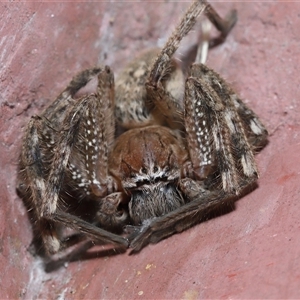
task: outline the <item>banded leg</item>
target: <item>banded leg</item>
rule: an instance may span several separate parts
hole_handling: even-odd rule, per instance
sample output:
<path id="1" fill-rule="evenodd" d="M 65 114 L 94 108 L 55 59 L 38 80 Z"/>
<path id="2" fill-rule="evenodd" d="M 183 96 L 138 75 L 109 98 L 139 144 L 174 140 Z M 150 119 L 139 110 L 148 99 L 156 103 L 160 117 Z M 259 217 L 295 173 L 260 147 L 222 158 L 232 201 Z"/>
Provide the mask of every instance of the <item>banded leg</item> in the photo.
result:
<path id="1" fill-rule="evenodd" d="M 111 215 L 110 221 L 115 221 L 119 222 L 123 220 L 123 215 L 116 211 L 120 200 L 120 193 L 114 193 L 106 196 L 113 188 L 113 183 L 107 174 L 107 156 L 114 137 L 113 104 L 113 92 L 114 88 L 113 76 L 108 66 L 98 74 L 98 88 L 96 93 L 76 100 L 75 105 L 68 107 L 58 133 L 57 142 L 53 149 L 54 154 L 49 167 L 49 175 L 42 172 L 45 170 L 41 144 L 43 140 L 40 135 L 43 130 L 42 126 L 45 126 L 40 117 L 33 118 L 29 125 L 25 139 L 31 142 L 31 146 L 25 146 L 22 159 L 29 181 L 34 183 L 30 186 L 33 204 L 36 209 L 38 222 L 42 224 L 41 233 L 46 250 L 51 254 L 57 252 L 61 248 L 60 241 L 56 231 L 55 223 L 65 225 L 87 235 L 93 240 L 101 243 L 106 242 L 126 246 L 128 243 L 126 239 L 99 228 L 79 218 L 68 213 L 62 212 L 60 196 L 64 193 L 67 185 L 69 171 L 72 179 L 71 185 L 73 189 L 86 187 L 85 196 L 99 202 L 99 210 L 104 204 L 107 214 Z M 56 108 L 60 106 L 58 101 Z"/>
<path id="2" fill-rule="evenodd" d="M 125 246 L 127 245 L 127 240 L 117 235 L 108 232 L 67 213 L 62 212 L 58 208 L 58 199 L 60 192 L 60 185 L 63 181 L 64 171 L 68 168 L 70 169 L 74 183 L 78 183 L 79 188 L 84 188 L 86 196 L 99 202 L 99 210 L 106 208 L 107 214 L 111 216 L 110 222 L 122 222 L 125 216 L 117 211 L 120 200 L 121 193 L 112 193 L 115 187 L 113 181 L 108 175 L 108 153 L 114 137 L 113 101 L 114 93 L 114 86 L 113 75 L 107 66 L 98 76 L 98 86 L 96 94 L 92 94 L 79 100 L 74 107 L 71 108 L 63 122 L 62 129 L 64 133 L 59 140 L 56 148 L 50 173 L 47 182 L 45 194 L 43 198 L 45 208 L 43 214 L 47 219 L 56 221 L 86 234 L 93 240 L 101 242 L 110 242 Z"/>
<path id="3" fill-rule="evenodd" d="M 186 178 L 179 181 L 178 187 L 185 196 L 188 201 L 185 205 L 163 216 L 148 220 L 140 227 L 129 227 L 129 231 L 131 231 L 131 235 L 129 236 L 130 246 L 133 250 L 133 252 L 137 252 L 150 243 L 156 243 L 176 233 L 179 233 L 205 220 L 211 211 L 227 203 L 230 203 L 238 198 L 235 188 L 228 191 L 223 189 L 211 191 L 204 189 L 202 183 L 189 178 Z M 248 178 L 238 177 L 237 180 L 237 186 L 239 191 L 254 183 L 257 177 L 253 176 Z"/>
<path id="4" fill-rule="evenodd" d="M 107 78 L 104 85 L 102 76 L 112 76 L 108 67 L 98 75 L 99 84 L 97 93 L 89 95 L 80 99 L 72 106 L 68 110 L 60 128 L 60 134 L 54 152 L 49 174 L 47 180 L 45 193 L 42 198 L 44 210 L 42 214 L 49 215 L 53 214 L 56 209 L 59 195 L 65 174 L 65 171 L 70 167 L 74 182 L 79 179 L 81 181 L 78 187 L 83 187 L 86 182 L 91 186 L 95 185 L 99 191 L 98 192 L 100 196 L 105 195 L 107 191 L 101 191 L 106 188 L 107 173 L 107 153 L 112 133 L 104 127 L 106 122 L 113 132 L 113 123 L 106 119 L 102 110 L 103 101 L 110 102 L 113 95 L 111 91 L 113 88 L 113 78 Z M 98 166 L 106 172 L 102 178 L 103 182 L 98 182 L 96 171 Z M 107 113 L 108 118 L 112 118 L 111 114 Z M 86 190 L 87 195 L 92 191 Z M 102 155 L 100 160 L 99 158 L 100 153 Z M 103 141 L 103 144 L 99 144 Z"/>
<path id="5" fill-rule="evenodd" d="M 93 68 L 85 70 L 81 72 L 75 76 L 64 90 L 57 98 L 44 112 L 44 113 L 41 115 L 51 122 L 51 128 L 58 129 L 62 121 L 63 121 L 70 106 L 78 100 L 75 97 L 77 92 L 81 89 L 85 87 L 92 79 L 100 73 L 102 69 L 98 67 Z"/>
<path id="6" fill-rule="evenodd" d="M 254 151 L 258 151 L 262 149 L 267 143 L 268 131 L 262 123 L 259 118 L 254 111 L 247 107 L 245 103 L 233 92 L 231 95 L 231 98 L 238 113 L 244 126 L 244 129 L 247 136 L 248 140 Z"/>
<path id="7" fill-rule="evenodd" d="M 191 76 L 200 78 L 213 88 L 222 100 L 226 108 L 227 122 L 231 130 L 231 134 L 236 136 L 238 140 L 235 144 L 239 145 L 239 142 L 245 134 L 248 142 L 252 151 L 254 150 L 263 148 L 267 142 L 268 133 L 265 127 L 262 123 L 259 118 L 239 97 L 235 92 L 218 73 L 202 64 L 196 66 L 193 66 Z M 239 150 L 244 146 L 240 146 Z"/>
<path id="8" fill-rule="evenodd" d="M 200 222 L 214 209 L 237 198 L 239 193 L 246 187 L 251 185 L 257 180 L 258 174 L 257 168 L 254 160 L 253 149 L 265 142 L 267 137 L 267 131 L 254 113 L 243 104 L 225 81 L 216 73 L 205 66 L 194 64 L 191 69 L 191 73 L 186 83 L 185 106 L 185 113 L 184 118 L 189 152 L 196 180 L 189 178 L 181 179 L 178 184 L 179 189 L 185 197 L 188 203 L 181 207 L 163 216 L 149 220 L 143 224 L 140 228 L 136 228 L 129 238 L 131 239 L 130 247 L 136 252 L 149 243 L 156 243 L 172 234 L 180 232 Z M 220 186 L 211 191 L 204 188 L 203 183 L 211 172 L 219 172 Z M 247 120 L 241 121 L 242 116 L 247 116 Z M 245 127 L 243 121 L 250 123 Z"/>
<path id="9" fill-rule="evenodd" d="M 133 232 L 129 238 L 131 240 L 130 247 L 133 248 L 133 252 L 137 252 L 150 243 L 155 243 L 176 233 L 181 232 L 204 220 L 208 213 L 214 209 L 225 203 L 233 200 L 237 196 L 231 193 L 227 194 L 223 191 L 217 191 L 211 192 L 202 190 L 201 184 L 188 178 L 181 181 L 180 186 L 183 190 L 188 191 L 189 194 L 186 195 L 191 201 L 183 206 L 163 216 L 150 220 L 139 228 L 128 228 Z"/>
<path id="10" fill-rule="evenodd" d="M 234 192 L 238 194 L 240 190 L 239 181 L 240 177 L 250 181 L 254 178 L 258 178 L 258 173 L 254 158 L 253 148 L 249 142 L 241 117 L 232 98 L 237 96 L 228 85 L 217 73 L 205 66 L 194 64 L 191 69 L 191 76 L 187 81 L 185 102 L 186 100 L 185 123 L 192 164 L 198 178 L 205 178 L 213 166 L 216 166 L 222 182 L 222 189 L 226 192 Z M 262 139 L 266 139 L 266 132 L 263 126 L 261 130 Z M 256 124 L 262 125 L 259 120 Z"/>
<path id="11" fill-rule="evenodd" d="M 154 106 L 158 108 L 170 124 L 174 118 L 174 112 L 180 114 L 183 108 L 178 101 L 166 87 L 166 83 L 163 83 L 168 75 L 169 66 L 173 55 L 177 49 L 181 40 L 192 28 L 196 22 L 197 17 L 203 12 L 216 27 L 221 31 L 221 35 L 225 38 L 236 22 L 236 12 L 232 11 L 226 21 L 222 19 L 213 8 L 213 7 L 203 0 L 195 1 L 190 7 L 159 54 L 151 68 L 150 74 L 146 83 L 147 94 L 148 94 Z"/>
<path id="12" fill-rule="evenodd" d="M 41 217 L 43 213 L 42 200 L 42 196 L 45 191 L 46 185 L 46 170 L 42 152 L 42 146 L 40 142 L 42 139 L 41 133 L 43 126 L 43 121 L 41 117 L 33 116 L 27 126 L 21 155 L 21 169 L 20 176 L 21 186 L 23 186 L 22 196 L 27 202 L 29 210 L 32 212 L 36 222 L 33 225 L 38 234 L 41 234 L 42 239 L 45 249 L 48 253 L 54 253 L 59 247 L 59 239 L 55 222 L 50 220 L 46 220 Z"/>

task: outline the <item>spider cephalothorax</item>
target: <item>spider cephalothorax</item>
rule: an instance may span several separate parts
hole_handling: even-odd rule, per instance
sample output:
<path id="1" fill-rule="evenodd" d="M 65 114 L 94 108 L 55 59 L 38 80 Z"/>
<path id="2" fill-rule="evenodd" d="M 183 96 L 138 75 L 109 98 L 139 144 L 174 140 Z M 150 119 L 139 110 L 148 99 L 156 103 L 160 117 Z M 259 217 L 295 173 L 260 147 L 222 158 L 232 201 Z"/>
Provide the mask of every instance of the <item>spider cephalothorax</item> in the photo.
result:
<path id="1" fill-rule="evenodd" d="M 61 249 L 63 242 L 60 237 L 58 228 L 62 225 L 73 228 L 83 236 L 100 243 L 111 243 L 139 250 L 148 243 L 153 243 L 197 224 L 208 212 L 236 196 L 246 187 L 256 181 L 258 173 L 253 154 L 266 143 L 267 131 L 253 111 L 248 108 L 225 81 L 214 71 L 196 61 L 185 76 L 172 56 L 183 38 L 190 30 L 196 21 L 196 17 L 203 12 L 221 33 L 223 40 L 236 22 L 236 14 L 233 10 L 225 20 L 221 19 L 210 5 L 203 0 L 198 0 L 192 4 L 163 48 L 147 51 L 125 67 L 115 85 L 113 74 L 109 67 L 102 67 L 86 70 L 75 76 L 68 86 L 42 114 L 31 118 L 25 134 L 21 156 L 21 178 L 20 189 L 29 200 L 47 253 L 55 253 Z M 92 78 L 97 78 L 97 90 L 79 97 L 78 93 Z M 88 205 L 93 209 L 87 210 Z"/>

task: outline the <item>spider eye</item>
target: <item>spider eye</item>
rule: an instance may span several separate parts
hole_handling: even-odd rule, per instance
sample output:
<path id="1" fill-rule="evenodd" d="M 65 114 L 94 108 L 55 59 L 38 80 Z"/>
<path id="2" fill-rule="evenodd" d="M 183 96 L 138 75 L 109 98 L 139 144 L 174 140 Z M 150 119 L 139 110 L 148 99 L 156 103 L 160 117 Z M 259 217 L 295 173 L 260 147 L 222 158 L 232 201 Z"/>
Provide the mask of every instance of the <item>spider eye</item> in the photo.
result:
<path id="1" fill-rule="evenodd" d="M 153 171 L 156 172 L 158 171 L 158 167 L 156 166 L 154 166 Z"/>
<path id="2" fill-rule="evenodd" d="M 142 173 L 147 174 L 147 170 L 144 166 L 141 170 Z"/>

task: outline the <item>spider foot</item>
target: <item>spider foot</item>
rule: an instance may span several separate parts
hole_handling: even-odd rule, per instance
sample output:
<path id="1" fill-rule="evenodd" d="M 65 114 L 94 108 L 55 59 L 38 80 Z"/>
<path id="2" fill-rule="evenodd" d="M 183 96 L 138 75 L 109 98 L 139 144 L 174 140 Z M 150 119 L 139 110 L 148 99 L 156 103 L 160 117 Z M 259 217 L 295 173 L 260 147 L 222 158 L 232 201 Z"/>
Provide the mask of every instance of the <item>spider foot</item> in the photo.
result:
<path id="1" fill-rule="evenodd" d="M 146 246 L 151 243 L 153 244 L 157 243 L 161 240 L 168 236 L 168 235 L 164 229 L 160 230 L 157 221 L 160 218 L 153 218 L 155 219 L 150 219 L 143 222 L 143 225 L 139 226 L 126 226 L 126 230 L 129 230 L 130 234 L 127 238 L 128 238 L 129 242 L 129 248 L 133 249 L 131 253 L 136 253 Z"/>

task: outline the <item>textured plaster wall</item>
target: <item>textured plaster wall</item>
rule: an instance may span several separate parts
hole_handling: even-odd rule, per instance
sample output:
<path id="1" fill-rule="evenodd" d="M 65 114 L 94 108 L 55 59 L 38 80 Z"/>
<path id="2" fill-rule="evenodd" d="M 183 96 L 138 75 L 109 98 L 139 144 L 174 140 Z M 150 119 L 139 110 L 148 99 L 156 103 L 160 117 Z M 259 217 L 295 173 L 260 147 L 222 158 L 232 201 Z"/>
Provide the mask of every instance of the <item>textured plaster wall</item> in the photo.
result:
<path id="1" fill-rule="evenodd" d="M 39 112 L 59 93 L 76 72 L 101 62 L 112 66 L 117 74 L 128 59 L 144 48 L 161 44 L 187 6 L 189 2 L 152 2 L 145 1 L 137 3 L 128 2 L 62 3 L 0 3 L 1 22 L 0 31 L 0 166 L 0 270 L 0 298 L 29 299 L 126 299 L 177 298 L 186 299 L 209 298 L 300 298 L 300 189 L 299 185 L 300 173 L 300 123 L 299 99 L 300 43 L 300 4 L 295 2 L 235 2 L 215 3 L 215 7 L 224 15 L 230 8 L 237 8 L 240 20 L 224 44 L 210 52 L 208 64 L 213 67 L 229 81 L 251 107 L 260 115 L 270 132 L 270 143 L 257 157 L 261 175 L 257 189 L 237 202 L 234 211 L 208 221 L 158 244 L 149 246 L 137 255 L 106 255 L 101 247 L 90 250 L 89 259 L 72 262 L 57 268 L 51 272 L 45 272 L 43 262 L 26 251 L 33 236 L 25 208 L 15 191 L 16 172 L 23 128 L 30 116 Z"/>

